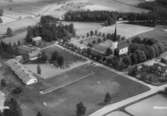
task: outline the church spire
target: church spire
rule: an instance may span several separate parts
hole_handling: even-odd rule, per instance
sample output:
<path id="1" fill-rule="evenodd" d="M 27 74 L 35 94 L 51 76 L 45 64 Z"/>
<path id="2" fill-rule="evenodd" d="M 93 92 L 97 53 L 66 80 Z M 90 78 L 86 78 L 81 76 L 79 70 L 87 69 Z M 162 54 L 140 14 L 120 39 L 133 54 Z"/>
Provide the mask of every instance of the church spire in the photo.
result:
<path id="1" fill-rule="evenodd" d="M 117 39 L 117 23 L 116 21 L 115 26 L 114 37 L 114 41 L 118 40 Z"/>

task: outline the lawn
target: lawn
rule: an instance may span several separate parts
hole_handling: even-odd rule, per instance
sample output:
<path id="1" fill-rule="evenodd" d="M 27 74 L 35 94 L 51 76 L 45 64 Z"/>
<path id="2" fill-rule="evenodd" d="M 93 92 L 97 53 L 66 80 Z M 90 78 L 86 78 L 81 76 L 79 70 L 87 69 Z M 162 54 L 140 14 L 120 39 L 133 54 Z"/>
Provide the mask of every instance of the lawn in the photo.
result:
<path id="1" fill-rule="evenodd" d="M 153 30 L 153 28 L 145 26 L 134 25 L 128 24 L 117 24 L 117 33 L 124 37 L 129 38 L 130 38 L 139 34 L 147 32 Z M 109 26 L 101 28 L 99 31 L 106 33 L 114 33 L 115 29 L 115 25 L 111 25 L 113 26 Z"/>
<path id="2" fill-rule="evenodd" d="M 26 91 L 20 99 L 22 103 L 26 105 L 31 106 L 30 109 L 38 111 L 42 111 L 43 115 L 52 116 L 58 115 L 59 116 L 74 116 L 75 114 L 76 108 L 75 108 L 77 103 L 81 101 L 84 103 L 87 108 L 87 115 L 105 106 L 101 103 L 103 103 L 104 95 L 108 92 L 111 94 L 112 98 L 111 104 L 125 99 L 136 95 L 146 91 L 150 89 L 140 84 L 126 78 L 118 75 L 100 66 L 97 66 L 88 64 L 86 65 L 79 67 L 81 68 L 74 69 L 63 74 L 47 80 L 43 81 L 33 86 L 26 88 Z M 70 82 L 74 82 L 76 80 L 84 77 L 85 76 L 87 77 L 65 87 L 44 95 L 39 95 L 39 91 L 54 87 L 58 87 L 62 85 L 64 85 Z M 48 106 L 41 105 L 45 102 Z"/>

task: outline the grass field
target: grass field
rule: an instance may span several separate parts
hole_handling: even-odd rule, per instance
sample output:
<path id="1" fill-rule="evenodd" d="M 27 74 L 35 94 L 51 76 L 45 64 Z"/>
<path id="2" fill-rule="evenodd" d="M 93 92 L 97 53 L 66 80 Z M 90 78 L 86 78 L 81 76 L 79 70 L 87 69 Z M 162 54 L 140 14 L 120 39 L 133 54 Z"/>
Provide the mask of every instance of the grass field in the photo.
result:
<path id="1" fill-rule="evenodd" d="M 63 24 L 72 24 L 70 23 L 74 24 L 74 27 L 76 31 L 77 36 L 78 35 L 85 35 L 86 33 L 91 31 L 92 30 L 97 30 L 103 27 L 102 26 L 100 23 L 93 23 L 89 22 L 91 23 L 87 22 L 89 23 L 85 22 L 87 23 L 81 22 L 63 22 Z"/>
<path id="2" fill-rule="evenodd" d="M 117 33 L 124 37 L 129 38 L 130 38 L 139 34 L 147 32 L 152 30 L 154 29 L 146 26 L 133 25 L 129 24 L 117 24 Z M 98 30 L 105 33 L 114 33 L 115 29 L 115 25 L 111 26 L 104 27 L 100 29 Z"/>
<path id="3" fill-rule="evenodd" d="M 153 30 L 145 33 L 140 34 L 137 36 L 144 38 L 144 37 L 147 38 L 152 38 L 157 40 L 163 44 L 164 44 L 164 45 L 167 51 L 167 31 L 164 31 L 166 30 L 159 28 L 157 28 Z"/>
<path id="4" fill-rule="evenodd" d="M 102 105 L 105 94 L 109 91 L 112 96 L 112 102 L 110 103 L 114 103 L 130 97 L 141 93 L 150 89 L 140 84 L 125 78 L 107 70 L 102 67 L 98 66 L 90 65 L 86 64 L 88 65 L 80 66 L 82 67 L 70 71 L 58 76 L 49 79 L 44 81 L 39 81 L 41 82 L 36 85 L 32 86 L 26 90 L 26 91 L 20 99 L 23 104 L 30 106 L 31 110 L 36 111 L 40 111 L 44 114 L 42 115 L 53 116 L 57 115 L 60 116 L 74 116 L 75 114 L 76 108 L 75 108 L 77 103 L 81 101 L 84 103 L 87 108 L 87 115 L 105 106 L 103 105 Z M 74 81 L 84 76 L 89 75 L 87 77 L 81 80 L 71 84 L 65 87 L 47 94 L 45 95 L 39 95 L 39 91 L 54 87 L 58 87 Z M 45 106 L 43 105 L 44 101 L 47 105 Z"/>

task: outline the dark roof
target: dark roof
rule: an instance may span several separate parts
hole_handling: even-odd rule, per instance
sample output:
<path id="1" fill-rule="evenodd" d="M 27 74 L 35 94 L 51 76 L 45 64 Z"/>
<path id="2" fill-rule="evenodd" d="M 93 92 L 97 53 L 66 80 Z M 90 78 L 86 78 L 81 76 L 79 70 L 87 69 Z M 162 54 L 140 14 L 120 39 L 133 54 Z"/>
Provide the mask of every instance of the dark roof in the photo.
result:
<path id="1" fill-rule="evenodd" d="M 129 46 L 129 42 L 126 40 L 122 41 L 119 41 L 118 44 L 118 49 L 121 49 Z"/>

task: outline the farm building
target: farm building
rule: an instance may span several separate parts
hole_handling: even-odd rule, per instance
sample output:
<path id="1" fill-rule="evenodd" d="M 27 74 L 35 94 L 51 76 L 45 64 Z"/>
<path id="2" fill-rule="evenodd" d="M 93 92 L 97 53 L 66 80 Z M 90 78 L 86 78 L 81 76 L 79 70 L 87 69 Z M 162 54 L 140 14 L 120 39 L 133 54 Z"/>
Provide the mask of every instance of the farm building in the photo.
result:
<path id="1" fill-rule="evenodd" d="M 38 82 L 37 78 L 35 77 L 33 73 L 26 68 L 20 63 L 16 60 L 15 59 L 11 59 L 7 61 L 7 64 L 11 69 L 19 78 L 24 84 L 29 85 L 34 84 Z"/>
<path id="2" fill-rule="evenodd" d="M 9 109 L 9 107 L 5 106 L 4 107 L 4 103 L 6 99 L 5 95 L 1 90 L 0 92 L 0 109 L 1 113 L 4 109 Z"/>
<path id="3" fill-rule="evenodd" d="M 32 38 L 33 43 L 37 46 L 39 46 L 41 44 L 42 40 L 43 39 L 39 36 L 37 37 Z"/>
<path id="4" fill-rule="evenodd" d="M 24 45 L 22 46 L 21 46 L 17 49 L 19 49 L 19 53 L 24 56 L 28 56 L 28 59 L 31 60 L 36 60 L 39 56 L 41 52 L 40 48 L 32 46 L 28 46 Z"/>

